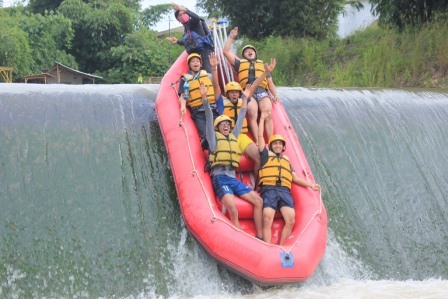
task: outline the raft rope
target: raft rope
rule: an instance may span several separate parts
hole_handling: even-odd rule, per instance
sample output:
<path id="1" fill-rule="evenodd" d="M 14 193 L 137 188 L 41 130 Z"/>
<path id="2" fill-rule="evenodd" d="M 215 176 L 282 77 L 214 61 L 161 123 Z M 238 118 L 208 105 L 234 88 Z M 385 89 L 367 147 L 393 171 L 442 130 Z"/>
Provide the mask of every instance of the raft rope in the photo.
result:
<path id="1" fill-rule="evenodd" d="M 227 24 L 226 22 L 215 24 L 213 31 L 215 43 L 218 49 L 222 50 L 217 52 L 221 62 L 220 65 L 221 79 L 229 81 L 233 81 L 233 74 L 224 62 L 226 61 L 222 53 L 223 44 L 227 38 L 225 31 Z M 182 126 L 185 134 L 188 146 L 188 150 L 193 169 L 191 175 L 194 176 L 195 174 L 207 199 L 210 210 L 213 215 L 210 220 L 213 224 L 216 220 L 220 220 L 234 229 L 249 236 L 253 237 L 253 236 L 236 227 L 231 223 L 217 216 L 213 208 L 214 205 L 207 193 L 203 182 L 198 174 L 194 161 L 190 144 L 190 141 L 188 137 L 188 131 L 183 121 L 183 117 L 182 115 L 179 121 L 179 126 Z M 295 154 L 299 161 L 301 167 L 306 178 L 306 180 L 310 182 L 309 170 L 305 169 L 304 164 L 300 156 L 298 147 L 294 140 L 291 127 L 286 120 L 286 117 L 280 108 L 278 110 L 281 120 L 293 147 Z M 302 236 L 314 219 L 314 218 L 322 213 L 322 204 L 323 204 L 321 191 L 319 191 L 319 208 L 312 216 L 305 227 L 302 230 L 293 245 L 287 250 L 282 246 L 274 244 L 265 244 L 271 246 L 279 246 L 285 253 L 289 254 L 292 250 L 299 242 Z M 177 81 L 170 84 L 177 95 L 176 85 Z M 264 242 L 259 240 L 257 241 Z"/>

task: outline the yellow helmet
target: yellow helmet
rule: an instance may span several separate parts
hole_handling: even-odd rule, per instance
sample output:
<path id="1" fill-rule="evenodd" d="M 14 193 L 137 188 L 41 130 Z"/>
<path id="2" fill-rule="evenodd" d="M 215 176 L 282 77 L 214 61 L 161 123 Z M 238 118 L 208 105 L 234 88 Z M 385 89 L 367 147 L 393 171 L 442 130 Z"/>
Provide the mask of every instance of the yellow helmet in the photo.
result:
<path id="1" fill-rule="evenodd" d="M 229 121 L 232 128 L 232 121 L 230 117 L 226 115 L 221 115 L 217 117 L 214 122 L 214 127 L 217 128 L 220 122 L 221 123 L 223 121 Z"/>
<path id="2" fill-rule="evenodd" d="M 242 54 L 241 57 L 244 58 L 244 51 L 249 48 L 253 49 L 255 51 L 255 55 L 257 56 L 257 52 L 254 46 L 251 45 L 247 45 L 243 47 L 241 54 Z"/>
<path id="3" fill-rule="evenodd" d="M 187 66 L 189 67 L 190 58 L 191 59 L 194 57 L 196 57 L 200 59 L 202 65 L 202 57 L 197 53 L 193 53 L 191 54 L 187 57 Z"/>
<path id="4" fill-rule="evenodd" d="M 278 134 L 274 134 L 276 135 L 272 135 L 269 139 L 268 144 L 269 144 L 269 148 L 271 148 L 271 143 L 275 141 L 279 140 L 283 142 L 283 146 L 287 145 L 286 144 L 286 141 L 284 137 Z"/>
<path id="5" fill-rule="evenodd" d="M 230 82 L 226 84 L 225 89 L 225 94 L 226 94 L 230 91 L 240 91 L 241 93 L 242 89 L 242 88 L 240 84 L 236 82 Z"/>

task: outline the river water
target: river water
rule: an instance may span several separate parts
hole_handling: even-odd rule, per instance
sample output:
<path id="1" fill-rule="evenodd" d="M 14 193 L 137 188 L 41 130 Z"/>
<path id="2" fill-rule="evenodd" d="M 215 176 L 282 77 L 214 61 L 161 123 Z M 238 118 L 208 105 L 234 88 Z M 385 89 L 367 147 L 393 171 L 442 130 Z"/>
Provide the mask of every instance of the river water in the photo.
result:
<path id="1" fill-rule="evenodd" d="M 158 85 L 92 85 L 84 86 L 0 84 L 0 233 L 0 298 L 319 298 L 444 298 L 448 292 L 448 215 L 448 92 L 439 90 L 331 89 L 279 88 L 279 94 L 304 150 L 316 181 L 323 186 L 323 197 L 329 217 L 327 251 L 311 279 L 301 284 L 269 288 L 258 287 L 218 265 L 187 232 L 183 224 L 169 165 L 154 109 Z M 173 111 L 173 121 L 178 121 L 178 111 Z"/>

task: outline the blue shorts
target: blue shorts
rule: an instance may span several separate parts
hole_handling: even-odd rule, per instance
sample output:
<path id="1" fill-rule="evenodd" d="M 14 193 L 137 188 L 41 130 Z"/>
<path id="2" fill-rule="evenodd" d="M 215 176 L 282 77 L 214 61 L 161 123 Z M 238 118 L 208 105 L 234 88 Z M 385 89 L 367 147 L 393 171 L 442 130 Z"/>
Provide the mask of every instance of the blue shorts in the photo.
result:
<path id="1" fill-rule="evenodd" d="M 263 200 L 263 208 L 270 207 L 275 210 L 280 210 L 280 208 L 286 206 L 290 207 L 294 209 L 294 204 L 291 193 L 290 189 L 286 187 L 282 186 L 278 187 L 274 186 L 264 186 L 261 191 L 260 195 Z"/>
<path id="2" fill-rule="evenodd" d="M 223 174 L 213 176 L 213 187 L 215 192 L 218 196 L 220 200 L 227 194 L 234 194 L 240 197 L 240 196 L 248 193 L 254 190 L 235 178 L 233 178 Z"/>

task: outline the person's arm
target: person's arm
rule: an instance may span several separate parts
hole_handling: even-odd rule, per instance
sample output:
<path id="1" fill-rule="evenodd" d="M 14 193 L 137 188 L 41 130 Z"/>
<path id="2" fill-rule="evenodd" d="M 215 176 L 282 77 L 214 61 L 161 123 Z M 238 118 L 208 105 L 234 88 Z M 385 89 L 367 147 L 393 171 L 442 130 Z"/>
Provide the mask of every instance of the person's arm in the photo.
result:
<path id="1" fill-rule="evenodd" d="M 301 186 L 308 187 L 315 191 L 319 191 L 321 190 L 321 186 L 320 185 L 315 183 L 311 183 L 302 178 L 300 178 L 293 170 L 292 175 L 293 182 Z"/>
<path id="2" fill-rule="evenodd" d="M 243 125 L 246 113 L 248 95 L 250 95 L 251 86 L 249 83 L 244 90 L 242 92 L 243 97 L 242 98 L 242 103 L 239 114 L 237 118 L 237 120 L 232 131 L 233 134 L 238 138 L 239 135 Z"/>
<path id="3" fill-rule="evenodd" d="M 186 9 L 186 12 L 185 13 L 190 16 L 190 21 L 192 26 L 195 26 L 200 23 L 201 17 L 199 16 L 195 13 L 190 10 Z"/>
<path id="4" fill-rule="evenodd" d="M 178 90 L 178 94 L 180 106 L 180 111 L 181 117 L 185 115 L 186 109 L 186 99 L 184 99 L 184 92 L 185 94 L 184 88 L 185 78 L 182 76 L 180 80 L 180 84 Z"/>
<path id="5" fill-rule="evenodd" d="M 231 30 L 228 38 L 224 46 L 223 50 L 222 50 L 224 55 L 231 65 L 235 65 L 235 54 L 230 51 L 234 38 L 236 38 L 238 34 L 238 27 L 235 27 L 235 28 Z"/>
<path id="6" fill-rule="evenodd" d="M 269 90 L 272 94 L 274 103 L 276 103 L 279 99 L 276 87 L 274 83 L 273 82 L 272 77 L 268 77 L 270 78 L 267 78 L 268 84 L 268 88 Z"/>
<path id="7" fill-rule="evenodd" d="M 166 37 L 166 41 L 167 40 L 172 44 L 179 44 L 179 40 L 175 37 Z"/>
<path id="8" fill-rule="evenodd" d="M 210 152 L 215 150 L 216 146 L 216 134 L 215 136 L 213 121 L 214 123 L 213 114 L 210 105 L 207 98 L 208 86 L 205 86 L 204 82 L 202 80 L 200 83 L 200 92 L 202 97 L 202 101 L 205 112 L 206 120 L 206 138 L 209 146 L 209 150 Z"/>
<path id="9" fill-rule="evenodd" d="M 264 127 L 265 119 L 267 118 L 271 111 L 269 109 L 265 109 L 261 112 L 258 130 L 258 148 L 261 153 L 266 146 L 266 145 L 264 141 Z"/>
<path id="10" fill-rule="evenodd" d="M 219 79 L 218 75 L 217 68 L 220 62 L 218 57 L 216 56 L 214 52 L 213 52 L 209 55 L 209 59 L 211 68 L 212 76 L 212 80 L 214 91 L 214 96 L 215 100 L 218 99 L 219 96 L 221 96 L 221 89 L 219 83 Z"/>

